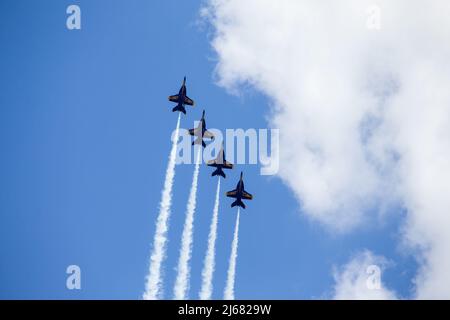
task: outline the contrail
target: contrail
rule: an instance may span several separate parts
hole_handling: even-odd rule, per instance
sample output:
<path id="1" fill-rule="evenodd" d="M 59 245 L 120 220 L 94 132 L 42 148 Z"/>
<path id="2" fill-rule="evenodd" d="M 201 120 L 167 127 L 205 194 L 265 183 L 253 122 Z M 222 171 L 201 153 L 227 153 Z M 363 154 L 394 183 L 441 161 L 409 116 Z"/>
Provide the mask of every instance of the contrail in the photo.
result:
<path id="1" fill-rule="evenodd" d="M 208 239 L 208 243 L 207 252 L 204 261 L 204 265 L 202 273 L 202 285 L 199 297 L 202 300 L 207 300 L 211 299 L 212 291 L 213 288 L 212 284 L 212 280 L 215 267 L 215 246 L 217 235 L 218 212 L 219 208 L 220 182 L 220 177 L 218 180 L 216 193 L 212 219 Z"/>
<path id="2" fill-rule="evenodd" d="M 150 260 L 149 273 L 147 277 L 146 288 L 142 299 L 149 300 L 155 300 L 160 298 L 162 289 L 161 286 L 161 267 L 162 263 L 165 258 L 165 253 L 166 249 L 168 225 L 170 215 L 170 211 L 172 199 L 172 190 L 175 171 L 177 144 L 180 122 L 180 114 L 179 114 L 175 131 L 172 142 L 172 145 L 167 166 L 165 180 L 159 208 L 159 213 L 156 224 L 156 229 L 153 242 L 153 249 Z"/>
<path id="3" fill-rule="evenodd" d="M 178 272 L 174 288 L 174 300 L 186 300 L 189 287 L 189 277 L 190 269 L 189 262 L 191 258 L 193 237 L 194 219 L 194 215 L 196 207 L 196 199 L 200 159 L 200 149 L 198 149 L 192 183 L 188 201 L 185 222 L 182 235 L 182 240 L 178 265 Z"/>
<path id="4" fill-rule="evenodd" d="M 236 267 L 237 254 L 238 244 L 238 233 L 239 227 L 240 211 L 239 207 L 238 209 L 235 228 L 234 233 L 234 237 L 232 243 L 232 248 L 229 263 L 229 267 L 227 275 L 227 281 L 226 286 L 224 292 L 224 300 L 234 300 L 234 287 Z"/>

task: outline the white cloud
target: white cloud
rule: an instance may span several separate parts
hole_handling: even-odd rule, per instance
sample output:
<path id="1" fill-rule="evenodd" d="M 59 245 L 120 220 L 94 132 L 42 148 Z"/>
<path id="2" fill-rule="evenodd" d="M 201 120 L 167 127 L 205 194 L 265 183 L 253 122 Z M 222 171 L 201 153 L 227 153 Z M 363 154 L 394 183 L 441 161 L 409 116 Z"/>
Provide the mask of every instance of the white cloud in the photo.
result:
<path id="1" fill-rule="evenodd" d="M 397 299 L 396 294 L 384 286 L 382 279 L 383 271 L 387 264 L 387 260 L 383 257 L 374 255 L 371 251 L 365 251 L 356 255 L 353 259 L 340 269 L 335 271 L 334 276 L 336 283 L 334 289 L 334 299 L 341 300 L 345 299 L 356 300 L 388 300 Z"/>
<path id="2" fill-rule="evenodd" d="M 407 211 L 404 233 L 405 244 L 420 249 L 422 266 L 416 281 L 418 298 L 450 297 L 450 203 L 450 101 L 450 2 L 443 0 L 427 1 L 387 0 L 373 1 L 351 0 L 342 1 L 250 0 L 210 0 L 206 11 L 216 31 L 212 44 L 218 55 L 217 73 L 220 85 L 234 91 L 247 82 L 268 96 L 273 102 L 271 125 L 280 129 L 280 177 L 294 192 L 304 212 L 314 219 L 336 230 L 345 231 L 361 224 L 370 212 L 379 212 L 393 204 L 404 206 Z M 377 31 L 366 29 L 367 8 L 374 4 L 381 9 L 381 29 Z"/>

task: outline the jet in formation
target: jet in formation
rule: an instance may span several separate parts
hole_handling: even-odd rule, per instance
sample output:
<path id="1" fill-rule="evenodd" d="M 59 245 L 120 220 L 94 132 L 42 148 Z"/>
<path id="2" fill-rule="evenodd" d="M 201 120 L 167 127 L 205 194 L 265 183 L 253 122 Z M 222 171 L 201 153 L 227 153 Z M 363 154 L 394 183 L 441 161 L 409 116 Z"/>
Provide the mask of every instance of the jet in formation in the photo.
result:
<path id="1" fill-rule="evenodd" d="M 217 156 L 217 158 L 212 160 L 208 161 L 207 165 L 216 168 L 216 170 L 212 172 L 211 176 L 221 175 L 223 178 L 227 178 L 223 170 L 224 169 L 231 169 L 233 168 L 233 164 L 232 164 L 225 159 L 225 154 L 224 150 L 222 145 L 222 147 Z"/>
<path id="2" fill-rule="evenodd" d="M 177 103 L 177 104 L 172 110 L 173 112 L 178 111 L 183 113 L 186 114 L 185 104 L 186 105 L 194 106 L 194 101 L 187 96 L 186 83 L 186 77 L 184 77 L 181 88 L 180 89 L 178 94 L 169 96 L 168 99 L 169 101 Z"/>
<path id="3" fill-rule="evenodd" d="M 178 94 L 169 96 L 168 100 L 177 104 L 172 110 L 173 112 L 178 111 L 186 114 L 185 105 L 194 106 L 194 101 L 187 96 L 186 82 L 186 78 L 185 76 Z M 244 190 L 243 173 L 241 172 L 240 178 L 235 189 L 226 193 L 226 196 L 237 199 L 231 204 L 231 207 L 239 206 L 245 209 L 246 207 L 242 200 L 252 200 L 253 196 Z M 189 130 L 189 135 L 197 137 L 191 144 L 201 144 L 205 149 L 206 145 L 203 139 L 205 138 L 210 139 L 214 139 L 214 135 L 206 129 L 205 110 L 203 110 L 202 116 L 197 127 Z M 216 159 L 208 161 L 207 165 L 217 169 L 210 174 L 213 176 L 219 175 L 226 179 L 223 169 L 233 169 L 233 164 L 225 160 L 225 153 L 222 145 L 222 147 L 218 154 Z"/>
<path id="4" fill-rule="evenodd" d="M 202 117 L 198 124 L 197 128 L 191 129 L 190 128 L 189 133 L 191 136 L 195 136 L 197 137 L 192 143 L 192 145 L 196 144 L 200 144 L 204 147 L 206 147 L 206 145 L 203 139 L 206 138 L 210 139 L 214 139 L 214 135 L 209 131 L 206 128 L 205 114 L 205 110 L 203 110 Z"/>
<path id="5" fill-rule="evenodd" d="M 244 209 L 246 208 L 245 204 L 242 201 L 242 199 L 248 200 L 252 200 L 253 196 L 249 193 L 245 191 L 244 186 L 243 178 L 243 174 L 241 171 L 240 179 L 235 189 L 226 193 L 227 198 L 228 197 L 234 198 L 236 199 L 231 205 L 231 207 L 238 206 L 242 207 Z"/>

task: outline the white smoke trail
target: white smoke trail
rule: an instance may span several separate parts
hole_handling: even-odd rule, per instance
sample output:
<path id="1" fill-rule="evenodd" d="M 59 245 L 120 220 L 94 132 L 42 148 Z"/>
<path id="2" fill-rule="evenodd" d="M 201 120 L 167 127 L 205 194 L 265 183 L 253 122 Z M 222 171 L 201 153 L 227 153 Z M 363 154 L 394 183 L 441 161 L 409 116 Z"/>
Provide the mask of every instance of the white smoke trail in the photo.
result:
<path id="1" fill-rule="evenodd" d="M 182 237 L 182 241 L 180 251 L 180 255 L 178 263 L 178 272 L 174 288 L 174 300 L 186 300 L 189 287 L 189 277 L 190 269 L 189 262 L 191 258 L 193 237 L 194 219 L 194 215 L 196 207 L 196 199 L 200 159 L 200 146 L 197 153 L 192 183 L 188 201 L 185 222 Z"/>
<path id="2" fill-rule="evenodd" d="M 172 145 L 169 157 L 169 161 L 167 166 L 165 180 L 160 203 L 159 212 L 156 224 L 156 229 L 153 244 L 153 251 L 150 260 L 149 274 L 147 277 L 146 288 L 142 299 L 149 300 L 157 300 L 161 295 L 162 288 L 161 287 L 161 266 L 165 256 L 167 237 L 168 224 L 170 215 L 170 210 L 172 199 L 172 189 L 175 171 L 177 144 L 179 132 L 180 120 L 180 115 L 179 113 L 175 132 L 172 138 Z"/>
<path id="3" fill-rule="evenodd" d="M 212 291 L 213 287 L 212 284 L 212 280 L 215 267 L 215 246 L 217 235 L 218 214 L 220 194 L 220 177 L 218 180 L 212 219 L 208 239 L 208 243 L 207 252 L 204 261 L 204 265 L 202 273 L 202 285 L 199 297 L 202 300 L 207 300 L 211 299 Z"/>
<path id="4" fill-rule="evenodd" d="M 237 253 L 238 245 L 238 233 L 239 227 L 240 211 L 240 207 L 238 209 L 235 228 L 234 233 L 234 237 L 232 243 L 232 248 L 229 263 L 229 267 L 227 275 L 227 281 L 226 286 L 224 292 L 224 300 L 234 300 L 234 288 L 236 268 Z"/>

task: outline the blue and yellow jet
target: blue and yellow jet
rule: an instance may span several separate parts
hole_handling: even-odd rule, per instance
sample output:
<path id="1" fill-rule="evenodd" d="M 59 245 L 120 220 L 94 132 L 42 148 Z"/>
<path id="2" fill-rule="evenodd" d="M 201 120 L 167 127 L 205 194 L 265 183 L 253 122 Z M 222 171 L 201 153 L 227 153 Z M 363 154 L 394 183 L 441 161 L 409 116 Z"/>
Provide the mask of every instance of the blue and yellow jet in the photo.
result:
<path id="1" fill-rule="evenodd" d="M 185 82 L 186 84 L 186 77 L 184 77 L 181 88 L 180 89 L 178 94 L 169 96 L 168 99 L 169 101 L 177 103 L 177 107 L 176 105 L 172 110 L 173 112 L 177 111 L 182 112 L 186 115 L 186 110 L 184 106 L 187 105 L 194 106 L 194 101 L 187 96 L 187 92 Z"/>
<path id="2" fill-rule="evenodd" d="M 248 200 L 252 200 L 253 196 L 249 193 L 245 191 L 244 186 L 243 178 L 243 174 L 241 171 L 240 179 L 235 189 L 226 193 L 227 198 L 228 197 L 235 198 L 236 200 L 231 205 L 231 207 L 238 206 L 242 207 L 244 209 L 246 208 L 245 204 L 242 201 L 242 199 Z"/>
<path id="3" fill-rule="evenodd" d="M 212 172 L 211 176 L 221 175 L 223 178 L 227 178 L 223 170 L 224 169 L 231 169 L 233 168 L 233 164 L 232 164 L 225 159 L 225 154 L 224 150 L 222 145 L 222 147 L 217 156 L 217 158 L 212 160 L 208 161 L 207 166 L 215 167 L 217 169 L 216 170 Z"/>
<path id="4" fill-rule="evenodd" d="M 192 142 L 192 145 L 196 144 L 200 144 L 204 147 L 206 147 L 206 145 L 203 139 L 206 138 L 213 140 L 214 139 L 214 135 L 209 131 L 206 128 L 205 114 L 205 110 L 203 110 L 202 117 L 199 122 L 197 128 L 189 129 L 189 134 L 192 136 L 198 137 Z"/>

